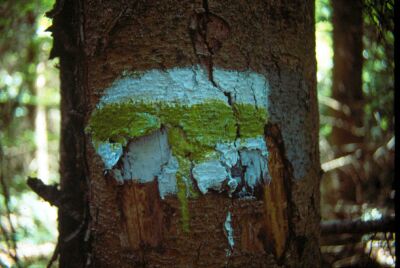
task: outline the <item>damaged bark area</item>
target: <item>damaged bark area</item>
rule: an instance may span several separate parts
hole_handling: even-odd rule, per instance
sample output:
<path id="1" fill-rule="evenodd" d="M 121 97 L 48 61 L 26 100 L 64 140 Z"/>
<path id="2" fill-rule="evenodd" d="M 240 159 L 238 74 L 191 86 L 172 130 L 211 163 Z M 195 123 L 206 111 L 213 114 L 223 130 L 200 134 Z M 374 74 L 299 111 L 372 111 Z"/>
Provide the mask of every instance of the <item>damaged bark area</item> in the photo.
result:
<path id="1" fill-rule="evenodd" d="M 74 105 L 64 106 L 84 113 L 76 126 L 67 110 L 63 112 L 65 153 L 71 153 L 72 148 L 66 148 L 68 139 L 78 145 L 72 163 L 67 156 L 62 158 L 79 169 L 68 173 L 80 175 L 75 180 L 63 178 L 71 193 L 73 183 L 82 180 L 81 171 L 88 178 L 87 199 L 81 194 L 79 200 L 86 200 L 90 213 L 82 241 L 90 242 L 90 247 L 86 247 L 85 265 L 95 267 L 277 267 L 281 265 L 292 267 L 316 265 L 318 242 L 307 230 L 306 226 L 313 226 L 318 220 L 318 207 L 308 207 L 307 200 L 315 194 L 317 181 L 309 162 L 297 160 L 317 156 L 307 135 L 316 131 L 314 121 L 298 123 L 311 118 L 309 106 L 316 107 L 312 73 L 315 67 L 313 42 L 305 41 L 313 38 L 313 2 L 254 1 L 251 5 L 241 1 L 157 1 L 81 1 L 75 3 L 73 15 L 80 23 L 70 25 L 79 40 L 76 51 L 82 55 L 63 67 L 78 78 L 63 77 L 65 85 L 71 85 L 71 92 L 64 90 L 65 101 L 75 100 Z M 75 134 L 68 132 L 67 126 L 79 127 Z M 294 176 L 290 167 L 294 161 L 298 175 Z M 60 249 L 64 260 L 72 255 Z M 302 244 L 296 242 L 296 237 L 305 237 Z M 307 141 L 297 148 L 296 141 Z"/>
<path id="2" fill-rule="evenodd" d="M 229 24 L 222 18 L 210 12 L 208 8 L 208 1 L 203 1 L 203 8 L 196 9 L 190 20 L 189 29 L 194 51 L 198 58 L 200 64 L 204 66 L 208 71 L 209 80 L 214 83 L 213 74 L 213 57 L 221 48 L 223 43 L 228 37 L 230 33 Z"/>
<path id="3" fill-rule="evenodd" d="M 291 166 L 289 164 L 285 159 L 284 146 L 280 131 L 277 125 L 273 124 L 268 124 L 266 128 L 266 138 L 269 154 L 268 160 L 269 170 L 271 178 L 271 182 L 264 186 L 264 198 L 265 218 L 266 246 L 275 256 L 279 261 L 287 250 L 287 246 L 289 237 L 289 217 L 290 203 L 288 198 L 290 193 Z"/>
<path id="4" fill-rule="evenodd" d="M 116 81 L 108 88 L 91 116 L 87 130 L 92 137 L 92 142 L 97 152 L 102 158 L 106 170 L 121 184 L 127 181 L 146 183 L 156 180 L 158 184 L 158 193 L 162 199 L 169 195 L 177 195 L 181 204 L 181 212 L 182 226 L 185 232 L 190 232 L 190 211 L 187 205 L 190 198 L 195 198 L 200 194 L 226 192 L 232 198 L 255 198 L 261 194 L 260 185 L 269 180 L 267 162 L 266 158 L 268 154 L 264 138 L 264 128 L 267 118 L 267 101 L 268 83 L 263 76 L 250 71 L 240 72 L 215 68 L 215 80 L 213 84 L 199 65 L 191 68 L 174 68 L 161 72 L 157 70 L 146 71 L 138 75 L 124 77 Z M 188 76 L 192 76 L 192 81 L 183 80 Z M 225 96 L 230 92 L 231 98 Z"/>
<path id="5" fill-rule="evenodd" d="M 122 215 L 121 216 L 122 231 L 121 238 L 121 243 L 124 249 L 140 252 L 147 248 L 157 248 L 161 243 L 163 235 L 164 213 L 161 201 L 157 192 L 157 186 L 156 182 L 144 183 L 127 182 L 125 185 L 120 187 L 120 198 L 119 202 Z"/>
<path id="6" fill-rule="evenodd" d="M 111 126 L 112 135 L 129 141 L 120 141 L 118 153 L 113 152 L 117 139 L 103 133 L 108 131 L 95 123 L 98 119 L 91 119 L 88 129 L 92 136 L 99 139 L 103 136 L 109 138 L 101 140 L 101 146 L 94 142 L 112 180 L 118 181 L 122 190 L 119 195 L 123 233 L 121 243 L 132 250 L 143 253 L 143 247 L 156 249 L 162 244 L 164 215 L 162 207 L 166 196 L 177 195 L 180 200 L 180 215 L 183 231 L 190 233 L 191 217 L 187 204 L 201 194 L 225 192 L 231 198 L 240 202 L 244 200 L 260 200 L 264 203 L 263 223 L 256 221 L 245 221 L 242 236 L 242 245 L 245 251 L 255 250 L 262 253 L 272 253 L 280 264 L 286 250 L 289 237 L 288 209 L 290 203 L 288 199 L 291 174 L 291 166 L 285 158 L 284 143 L 277 124 L 267 124 L 264 117 L 259 117 L 260 132 L 251 133 L 249 129 L 256 128 L 248 122 L 241 122 L 240 118 L 242 111 L 231 111 L 232 122 L 229 127 L 229 114 L 217 114 L 212 105 L 201 109 L 201 113 L 194 112 L 195 117 L 180 118 L 183 114 L 189 115 L 195 107 L 177 108 L 178 104 L 164 107 L 162 103 L 156 103 L 157 109 L 153 108 L 155 104 L 118 102 L 121 97 L 115 98 L 116 88 L 124 101 L 133 94 L 137 98 L 144 97 L 136 91 L 124 94 L 120 83 L 115 83 L 106 92 L 92 117 L 99 117 L 102 122 L 108 122 L 105 110 L 111 104 L 117 105 L 111 110 L 114 120 L 118 120 L 117 114 L 121 113 L 125 117 L 134 118 L 137 111 L 151 119 L 150 125 L 143 125 L 139 119 L 133 121 L 140 129 L 131 129 L 130 134 L 117 133 L 119 127 L 127 128 L 125 124 Z M 229 246 L 226 250 L 228 258 L 235 249 L 234 229 L 231 218 L 236 216 L 235 210 L 228 210 L 224 225 L 224 230 Z M 228 143 L 230 135 L 223 131 L 214 138 L 212 133 L 204 132 L 205 125 L 185 125 L 188 121 L 195 122 L 199 117 L 205 118 L 207 122 L 219 128 L 231 128 L 233 142 Z M 215 138 L 215 143 L 207 143 L 207 150 L 214 148 L 214 152 L 208 151 L 198 159 L 190 155 L 202 153 L 195 149 L 200 139 L 209 142 Z M 243 99 L 239 86 L 234 84 L 235 100 L 231 105 L 216 108 L 229 110 L 235 107 L 235 101 Z M 266 109 L 256 107 L 258 97 L 261 104 L 262 100 L 254 91 L 253 83 L 249 98 L 254 101 L 254 111 L 266 112 Z M 183 134 L 180 139 L 172 140 L 175 123 L 178 131 Z M 188 158 L 190 162 L 186 169 L 188 173 L 184 174 L 182 168 L 183 158 Z M 135 86 L 135 78 L 126 82 L 131 87 Z M 216 118 L 223 119 L 224 125 L 212 121 Z M 146 95 L 158 90 L 147 87 Z M 184 185 L 178 186 L 182 181 L 181 173 L 185 175 Z M 166 99 L 171 98 L 164 94 L 156 94 Z M 190 147 L 190 136 L 196 140 Z M 242 133 L 234 128 L 242 126 Z M 148 127 L 156 129 L 149 134 Z M 167 120 L 172 116 L 174 122 Z M 165 108 L 168 114 L 162 114 Z M 144 135 L 136 138 L 132 135 Z M 214 87 L 214 92 L 220 89 Z M 245 139 L 247 133 L 250 137 Z"/>

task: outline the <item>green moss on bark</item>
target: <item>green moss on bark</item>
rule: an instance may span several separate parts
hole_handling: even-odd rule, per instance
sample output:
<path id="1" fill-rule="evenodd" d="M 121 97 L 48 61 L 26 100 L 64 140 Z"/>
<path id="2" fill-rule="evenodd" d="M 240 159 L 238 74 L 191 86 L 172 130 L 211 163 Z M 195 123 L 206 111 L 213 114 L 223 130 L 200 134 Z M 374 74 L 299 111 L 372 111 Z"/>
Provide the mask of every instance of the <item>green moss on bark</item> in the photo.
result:
<path id="1" fill-rule="evenodd" d="M 189 220 L 188 197 L 195 197 L 199 195 L 192 182 L 190 172 L 192 163 L 199 163 L 208 159 L 216 159 L 220 156 L 215 150 L 216 143 L 234 142 L 237 137 L 237 128 L 240 128 L 240 138 L 246 138 L 264 136 L 264 128 L 267 118 L 267 113 L 265 109 L 255 107 L 249 104 L 234 104 L 232 107 L 221 101 L 213 100 L 208 102 L 188 106 L 174 103 L 137 103 L 129 102 L 108 104 L 94 111 L 89 121 L 86 131 L 91 134 L 95 144 L 99 142 L 117 142 L 125 145 L 129 139 L 133 139 L 147 135 L 164 126 L 168 132 L 168 140 L 172 153 L 178 159 L 179 169 L 176 175 L 178 190 L 177 196 L 181 204 L 182 227 L 185 231 L 189 231 Z"/>
<path id="2" fill-rule="evenodd" d="M 253 106 L 244 104 L 234 104 L 233 106 L 235 114 L 240 130 L 240 138 L 249 138 L 258 136 L 264 134 L 264 127 L 266 123 L 267 119 L 267 113 L 265 109 L 261 108 L 257 108 Z"/>

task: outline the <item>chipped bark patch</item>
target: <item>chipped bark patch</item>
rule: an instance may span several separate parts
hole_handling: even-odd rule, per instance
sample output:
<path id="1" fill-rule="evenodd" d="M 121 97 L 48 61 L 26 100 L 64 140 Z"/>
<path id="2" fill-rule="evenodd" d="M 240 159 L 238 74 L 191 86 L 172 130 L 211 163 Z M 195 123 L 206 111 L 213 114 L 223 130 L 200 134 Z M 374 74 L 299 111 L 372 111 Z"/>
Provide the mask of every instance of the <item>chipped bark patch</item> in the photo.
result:
<path id="1" fill-rule="evenodd" d="M 241 220 L 240 224 L 241 232 L 240 244 L 242 252 L 254 254 L 255 253 L 264 254 L 265 252 L 263 241 L 264 227 L 262 221 L 260 221 L 258 217 L 250 218 L 252 217 L 246 217 Z"/>
<path id="2" fill-rule="evenodd" d="M 162 70 L 154 69 L 139 73 L 125 72 L 106 90 L 89 119 L 86 132 L 91 134 L 93 144 L 104 163 L 106 172 L 111 174 L 120 184 L 131 180 L 142 183 L 157 181 L 160 195 L 163 200 L 168 195 L 176 195 L 181 204 L 180 212 L 183 230 L 189 231 L 190 220 L 188 199 L 198 197 L 199 193 L 205 194 L 211 191 L 227 192 L 230 197 L 255 198 L 258 186 L 268 180 L 267 160 L 267 148 L 263 137 L 265 125 L 267 121 L 268 91 L 268 82 L 264 76 L 249 70 L 245 72 L 215 68 L 215 81 L 210 81 L 199 65 L 190 67 Z"/>
<path id="3" fill-rule="evenodd" d="M 288 209 L 288 192 L 286 184 L 287 176 L 286 170 L 289 168 L 285 165 L 284 154 L 282 148 L 282 142 L 279 129 L 276 125 L 269 124 L 267 128 L 267 133 L 266 137 L 269 155 L 268 159 L 269 175 L 271 176 L 271 180 L 269 184 L 264 185 L 264 194 L 265 240 L 265 244 L 267 251 L 272 252 L 279 261 L 284 254 L 286 249 L 289 236 Z"/>
<path id="4" fill-rule="evenodd" d="M 124 247 L 134 251 L 142 250 L 146 247 L 158 247 L 163 239 L 163 224 L 164 214 L 158 192 L 157 183 L 154 181 L 147 183 L 143 183 L 129 182 L 120 187 L 120 205 L 122 220 L 121 244 Z"/>

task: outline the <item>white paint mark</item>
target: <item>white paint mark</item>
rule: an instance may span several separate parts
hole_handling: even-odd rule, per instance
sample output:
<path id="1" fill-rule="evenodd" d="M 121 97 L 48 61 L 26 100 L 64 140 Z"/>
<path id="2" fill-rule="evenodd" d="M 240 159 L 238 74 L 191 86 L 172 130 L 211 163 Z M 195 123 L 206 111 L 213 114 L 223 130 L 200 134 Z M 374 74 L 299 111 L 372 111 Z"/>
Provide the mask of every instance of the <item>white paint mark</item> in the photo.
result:
<path id="1" fill-rule="evenodd" d="M 163 71 L 155 69 L 147 71 L 139 77 L 124 77 L 114 82 L 105 92 L 98 105 L 98 109 L 106 104 L 125 102 L 129 100 L 136 102 L 159 102 L 178 103 L 182 105 L 190 105 L 202 103 L 208 100 L 220 100 L 227 103 L 227 98 L 223 92 L 232 92 L 234 102 L 245 104 L 250 104 L 267 109 L 267 99 L 269 88 L 267 81 L 263 75 L 251 71 L 241 72 L 214 68 L 214 80 L 218 84 L 218 88 L 213 85 L 209 79 L 207 73 L 198 64 L 192 67 L 178 68 L 174 68 Z"/>
<path id="2" fill-rule="evenodd" d="M 228 106 L 228 99 L 224 93 L 231 93 L 232 102 L 242 104 L 248 104 L 267 109 L 269 89 L 268 82 L 264 76 L 249 70 L 244 72 L 214 68 L 213 75 L 217 87 L 210 81 L 208 75 L 201 66 L 197 65 L 192 67 L 174 68 L 163 71 L 155 69 L 144 72 L 140 77 L 127 76 L 115 81 L 106 91 L 96 108 L 100 108 L 112 103 L 122 103 L 127 101 L 153 103 L 159 102 L 191 106 L 191 105 L 217 100 L 225 102 Z M 121 158 L 122 167 L 113 169 L 114 176 L 120 182 L 127 180 L 135 180 L 143 183 L 153 181 L 157 176 L 161 199 L 169 194 L 176 193 L 176 173 L 179 165 L 171 155 L 166 132 L 157 131 L 152 134 L 137 139 L 129 144 L 124 155 L 121 148 L 127 145 L 103 143 L 96 146 L 97 152 L 103 159 L 106 169 L 112 169 Z M 210 189 L 221 191 L 223 182 L 227 180 L 230 195 L 236 190 L 241 181 L 240 178 L 232 178 L 231 168 L 239 162 L 247 168 L 245 174 L 246 184 L 252 189 L 263 179 L 267 179 L 267 163 L 265 159 L 268 155 L 264 137 L 244 138 L 231 143 L 217 143 L 215 149 L 220 158 L 197 164 L 193 169 L 192 172 L 200 190 L 204 195 Z M 192 182 L 187 177 L 183 179 L 187 186 Z"/>
<path id="3" fill-rule="evenodd" d="M 190 105 L 202 103 L 208 100 L 220 100 L 227 103 L 227 98 L 221 91 L 214 87 L 209 80 L 206 72 L 199 66 L 195 66 L 191 68 L 174 68 L 164 71 L 155 69 L 147 71 L 140 78 L 130 77 L 126 77 L 114 82 L 110 88 L 106 89 L 106 93 L 101 99 L 98 107 L 102 107 L 106 104 L 124 102 L 130 100 L 134 102 L 154 102 L 177 103 L 181 105 Z"/>
<path id="4" fill-rule="evenodd" d="M 142 183 L 151 182 L 161 172 L 161 168 L 168 163 L 171 153 L 168 143 L 167 135 L 166 131 L 159 131 L 159 130 L 149 135 L 141 137 L 129 144 L 127 149 L 122 158 L 122 162 L 123 166 L 121 170 L 121 175 L 123 180 L 134 180 Z"/>
<path id="5" fill-rule="evenodd" d="M 167 164 L 162 168 L 161 172 L 158 176 L 158 185 L 159 193 L 162 199 L 163 199 L 168 195 L 175 194 L 177 191 L 177 187 L 176 174 L 179 168 L 179 165 L 177 159 L 173 156 L 171 155 Z"/>
<path id="6" fill-rule="evenodd" d="M 233 142 L 231 143 L 217 143 L 216 148 L 216 150 L 220 152 L 221 154 L 220 160 L 226 165 L 229 167 L 230 167 L 234 166 L 237 162 L 239 158 L 238 152 L 236 147 L 234 143 Z"/>
<path id="7" fill-rule="evenodd" d="M 233 70 L 225 70 L 217 68 L 213 68 L 213 77 L 216 84 L 226 92 L 230 92 L 233 98 L 233 102 L 237 103 L 250 104 L 267 109 L 268 104 L 268 100 L 267 96 L 269 89 L 267 81 L 263 75 L 253 72 L 249 71 L 241 72 Z"/>
<path id="8" fill-rule="evenodd" d="M 240 139 L 236 140 L 235 144 L 236 146 L 239 150 L 241 149 L 256 150 L 260 151 L 261 155 L 263 156 L 267 156 L 268 154 L 267 148 L 264 137 L 260 136 L 252 138 Z"/>
<path id="9" fill-rule="evenodd" d="M 242 166 L 246 167 L 244 176 L 247 185 L 253 190 L 257 184 L 261 183 L 263 179 L 266 182 L 268 173 L 267 166 L 267 162 L 265 158 L 261 154 L 261 153 L 256 150 L 240 150 L 241 160 Z"/>
<path id="10" fill-rule="evenodd" d="M 217 144 L 216 149 L 221 154 L 220 159 L 221 163 L 228 169 L 229 177 L 228 186 L 230 187 L 229 194 L 234 192 L 240 180 L 237 182 L 231 179 L 230 169 L 240 160 L 242 166 L 247 167 L 244 176 L 246 184 L 253 190 L 255 186 L 263 181 L 269 181 L 267 162 L 268 152 L 264 137 L 258 137 L 242 139 L 237 139 L 235 143 L 223 143 Z"/>
<path id="11" fill-rule="evenodd" d="M 102 158 L 105 164 L 106 169 L 112 169 L 122 155 L 122 168 L 113 168 L 114 177 L 121 183 L 125 180 L 134 180 L 143 183 L 153 181 L 156 176 L 158 177 L 158 185 L 161 198 L 177 192 L 176 179 L 176 174 L 179 168 L 177 160 L 173 157 L 168 144 L 167 135 L 166 131 L 157 131 L 152 134 L 138 139 L 128 145 L 127 151 L 123 154 L 122 151 L 122 145 L 117 143 L 100 143 L 97 147 L 97 152 Z M 215 159 L 197 164 L 192 170 L 193 176 L 197 183 L 199 189 L 204 195 L 211 189 L 218 191 L 222 191 L 223 182 L 226 181 L 229 188 L 228 193 L 230 197 L 242 180 L 237 177 L 232 179 L 231 168 L 240 160 L 242 166 L 247 167 L 244 176 L 246 184 L 252 190 L 263 181 L 268 181 L 267 150 L 265 142 L 261 136 L 256 138 L 239 139 L 234 143 L 223 143 L 217 144 L 216 149 L 221 155 L 219 160 Z M 187 178 L 183 178 L 188 190 L 191 181 Z"/>
<path id="12" fill-rule="evenodd" d="M 241 178 L 239 177 L 231 178 L 230 173 L 229 176 L 230 177 L 227 184 L 228 184 L 229 189 L 228 194 L 231 198 L 233 191 L 234 193 L 237 188 L 241 180 Z"/>
<path id="13" fill-rule="evenodd" d="M 123 152 L 122 145 L 118 143 L 101 142 L 96 146 L 96 151 L 101 157 L 107 170 L 112 169 L 116 163 L 117 163 Z"/>
<path id="14" fill-rule="evenodd" d="M 226 219 L 224 223 L 224 226 L 227 237 L 228 243 L 230 247 L 231 251 L 233 249 L 234 245 L 234 239 L 233 234 L 234 236 L 234 231 L 232 225 L 232 217 L 230 212 L 228 211 Z"/>
<path id="15" fill-rule="evenodd" d="M 195 165 L 192 171 L 195 181 L 196 179 L 199 190 L 204 194 L 208 193 L 208 189 L 221 190 L 222 183 L 227 179 L 228 175 L 226 170 L 219 161 L 215 160 L 205 162 Z"/>
<path id="16" fill-rule="evenodd" d="M 267 163 L 268 153 L 267 148 L 264 137 L 259 136 L 259 137 L 243 139 L 237 139 L 236 144 L 239 150 L 241 163 L 246 169 L 244 176 L 247 185 L 253 190 L 255 186 L 263 181 L 266 182 L 271 178 L 268 175 L 268 168 Z"/>

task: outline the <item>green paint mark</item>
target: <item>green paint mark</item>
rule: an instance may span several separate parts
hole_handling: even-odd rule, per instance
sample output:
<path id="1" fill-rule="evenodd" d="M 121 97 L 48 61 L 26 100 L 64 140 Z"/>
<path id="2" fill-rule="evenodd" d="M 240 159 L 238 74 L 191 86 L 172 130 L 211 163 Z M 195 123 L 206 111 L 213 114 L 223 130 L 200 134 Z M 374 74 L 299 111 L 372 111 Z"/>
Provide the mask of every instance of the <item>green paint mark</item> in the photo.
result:
<path id="1" fill-rule="evenodd" d="M 182 226 L 184 231 L 189 231 L 189 218 L 188 197 L 195 198 L 199 195 L 190 178 L 191 163 L 199 163 L 211 159 L 216 159 L 220 156 L 215 150 L 216 143 L 229 142 L 234 142 L 237 137 L 237 128 L 240 128 L 240 137 L 245 138 L 264 136 L 264 128 L 267 118 L 267 111 L 263 108 L 257 108 L 249 104 L 236 104 L 232 107 L 221 101 L 215 100 L 190 106 L 174 103 L 136 103 L 130 102 L 109 104 L 94 111 L 90 119 L 86 131 L 91 134 L 94 142 L 118 142 L 126 146 L 128 139 L 133 139 L 147 135 L 163 126 L 168 130 L 168 139 L 172 154 L 178 159 L 179 169 L 176 175 L 178 190 L 177 196 L 181 205 Z"/>
<path id="2" fill-rule="evenodd" d="M 181 124 L 188 139 L 193 142 L 196 142 L 202 146 L 207 146 L 213 148 L 215 147 L 216 143 L 223 141 L 233 141 L 236 136 L 236 126 L 235 128 L 236 121 L 231 107 L 220 101 L 214 101 L 207 103 L 194 105 L 186 112 L 181 121 Z"/>
<path id="3" fill-rule="evenodd" d="M 136 107 L 131 104 L 133 103 L 122 103 L 118 104 L 108 105 L 100 109 L 94 111 L 91 117 L 87 131 L 91 133 L 94 141 L 98 141 L 105 142 L 103 141 L 117 142 L 126 145 L 127 139 L 141 137 L 150 134 L 151 132 L 160 128 L 160 119 L 154 115 L 155 113 L 154 109 L 151 105 L 142 104 Z"/>
<path id="4" fill-rule="evenodd" d="M 178 189 L 177 196 L 180 203 L 181 214 L 182 228 L 184 232 L 189 232 L 189 223 L 190 219 L 189 214 L 188 201 L 186 193 L 186 186 L 181 174 L 176 174 L 177 180 L 177 185 Z"/>
<path id="5" fill-rule="evenodd" d="M 124 70 L 121 75 L 122 78 L 129 77 L 136 79 L 138 79 L 144 75 L 144 72 L 135 70 Z"/>
<path id="6" fill-rule="evenodd" d="M 256 108 L 253 106 L 246 104 L 235 104 L 233 105 L 235 116 L 237 119 L 240 130 L 240 137 L 245 138 L 249 138 L 258 136 L 264 134 L 264 127 L 267 120 L 267 114 L 265 109 L 261 108 Z"/>

